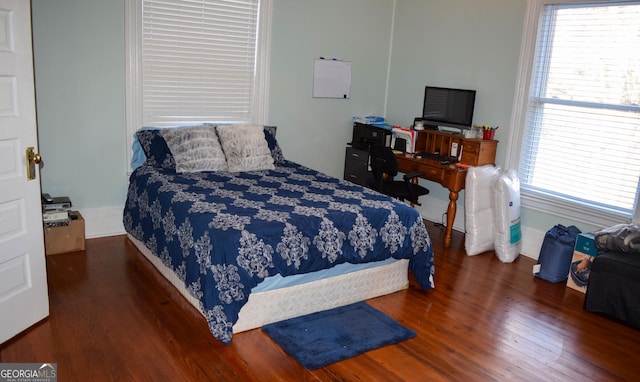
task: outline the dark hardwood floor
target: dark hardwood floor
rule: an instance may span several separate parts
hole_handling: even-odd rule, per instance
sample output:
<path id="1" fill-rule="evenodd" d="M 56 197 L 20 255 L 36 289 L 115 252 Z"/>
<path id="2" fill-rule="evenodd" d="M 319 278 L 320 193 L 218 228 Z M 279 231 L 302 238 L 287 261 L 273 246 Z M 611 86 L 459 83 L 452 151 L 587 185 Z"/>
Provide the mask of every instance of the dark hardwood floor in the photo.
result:
<path id="1" fill-rule="evenodd" d="M 428 223 L 436 256 L 436 289 L 426 292 L 417 289 L 413 280 L 409 289 L 367 301 L 419 334 L 415 338 L 313 371 L 307 371 L 258 329 L 234 335 L 231 345 L 225 346 L 212 337 L 202 316 L 165 281 L 123 236 L 87 240 L 87 251 L 47 256 L 51 316 L 1 346 L 0 362 L 57 362 L 59 381 L 132 381 L 204 381 L 208 380 L 291 381 L 381 380 L 396 381 L 446 380 L 591 381 L 640 380 L 640 331 L 583 310 L 584 295 L 561 284 L 554 284 L 532 277 L 534 261 L 522 256 L 512 264 L 502 264 L 492 252 L 468 258 L 464 251 L 464 236 L 456 231 L 450 249 L 443 249 L 443 229 Z"/>

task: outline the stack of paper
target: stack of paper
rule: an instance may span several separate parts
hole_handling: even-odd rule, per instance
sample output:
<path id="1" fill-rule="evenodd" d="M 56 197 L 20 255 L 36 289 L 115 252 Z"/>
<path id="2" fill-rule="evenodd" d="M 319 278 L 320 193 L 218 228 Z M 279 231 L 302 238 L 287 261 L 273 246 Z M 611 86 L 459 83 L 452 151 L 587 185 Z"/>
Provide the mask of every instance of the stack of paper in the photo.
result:
<path id="1" fill-rule="evenodd" d="M 416 131 L 411 129 L 395 126 L 392 130 L 392 142 L 391 147 L 394 148 L 398 147 L 402 147 L 401 141 L 397 143 L 398 140 L 404 140 L 405 144 L 405 152 L 410 153 L 415 153 Z"/>

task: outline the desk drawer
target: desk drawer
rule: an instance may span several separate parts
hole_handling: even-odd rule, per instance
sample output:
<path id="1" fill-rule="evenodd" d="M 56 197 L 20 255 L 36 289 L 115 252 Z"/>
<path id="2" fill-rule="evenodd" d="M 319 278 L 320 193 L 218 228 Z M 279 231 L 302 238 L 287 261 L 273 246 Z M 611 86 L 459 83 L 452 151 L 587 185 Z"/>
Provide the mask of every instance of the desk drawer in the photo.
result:
<path id="1" fill-rule="evenodd" d="M 474 156 L 478 154 L 480 151 L 480 144 L 479 142 L 475 142 L 465 141 L 464 144 L 463 155 L 466 154 Z"/>
<path id="2" fill-rule="evenodd" d="M 465 182 L 467 170 L 452 164 L 441 164 L 436 160 L 413 158 L 412 156 L 400 154 L 395 157 L 398 159 L 398 167 L 400 172 L 407 173 L 417 171 L 422 173 L 421 177 L 430 181 L 438 183 L 449 190 L 450 203 L 457 200 L 459 191 L 465 188 Z"/>
<path id="3" fill-rule="evenodd" d="M 474 166 L 478 166 L 486 164 L 495 164 L 495 158 L 497 146 L 497 141 L 493 140 L 494 141 L 471 139 L 465 139 L 463 145 L 463 152 L 461 158 L 461 162 Z"/>
<path id="4" fill-rule="evenodd" d="M 347 147 L 346 150 L 346 155 L 345 162 L 348 162 L 352 161 L 368 163 L 369 153 L 365 150 L 356 149 L 351 147 Z"/>
<path id="5" fill-rule="evenodd" d="M 406 162 L 400 165 L 399 171 L 406 173 L 414 171 L 418 171 L 423 173 L 423 178 L 433 181 L 441 183 L 445 180 L 445 170 L 441 168 L 415 162 L 411 162 L 407 163 Z"/>
<path id="6" fill-rule="evenodd" d="M 437 182 L 443 182 L 445 176 L 445 172 L 441 169 L 432 167 L 420 166 L 421 167 L 420 171 L 424 174 L 423 178 Z"/>
<path id="7" fill-rule="evenodd" d="M 368 174 L 363 174 L 355 172 L 349 173 L 345 172 L 344 176 L 344 180 L 346 180 L 359 185 L 367 187 L 368 185 Z"/>
<path id="8" fill-rule="evenodd" d="M 360 185 L 366 186 L 369 179 L 369 172 L 368 165 L 369 155 L 367 151 L 363 150 L 355 149 L 351 147 L 347 147 L 346 152 L 344 171 L 344 179 Z"/>
<path id="9" fill-rule="evenodd" d="M 347 179 L 347 175 L 356 175 L 360 177 L 364 177 L 368 172 L 368 167 L 366 162 L 346 161 L 345 164 L 344 171 L 345 175 L 345 179 Z"/>

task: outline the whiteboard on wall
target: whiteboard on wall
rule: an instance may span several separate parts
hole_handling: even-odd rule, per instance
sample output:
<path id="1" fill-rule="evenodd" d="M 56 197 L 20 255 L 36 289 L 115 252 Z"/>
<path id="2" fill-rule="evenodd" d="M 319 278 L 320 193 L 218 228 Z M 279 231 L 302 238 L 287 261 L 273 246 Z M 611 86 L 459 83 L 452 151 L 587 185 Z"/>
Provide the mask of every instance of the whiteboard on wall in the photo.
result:
<path id="1" fill-rule="evenodd" d="M 350 98 L 351 86 L 351 62 L 347 61 L 320 59 L 315 59 L 314 66 L 313 98 L 341 98 L 346 99 Z"/>

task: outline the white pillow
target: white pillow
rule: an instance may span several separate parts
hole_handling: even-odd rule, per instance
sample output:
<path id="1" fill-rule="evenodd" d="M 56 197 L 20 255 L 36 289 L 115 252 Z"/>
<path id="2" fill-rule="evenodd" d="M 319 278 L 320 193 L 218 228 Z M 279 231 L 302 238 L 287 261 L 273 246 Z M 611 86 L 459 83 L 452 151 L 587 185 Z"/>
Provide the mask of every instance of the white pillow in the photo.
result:
<path id="1" fill-rule="evenodd" d="M 216 127 L 220 141 L 226 157 L 228 166 L 230 172 L 235 172 L 274 169 L 274 162 L 264 132 L 263 126 L 255 124 L 247 124 L 245 125 L 220 125 Z"/>
<path id="2" fill-rule="evenodd" d="M 179 129 L 163 129 L 162 135 L 175 160 L 177 173 L 182 173 L 206 171 L 226 171 L 228 167 L 214 127 L 210 125 L 202 125 Z"/>

